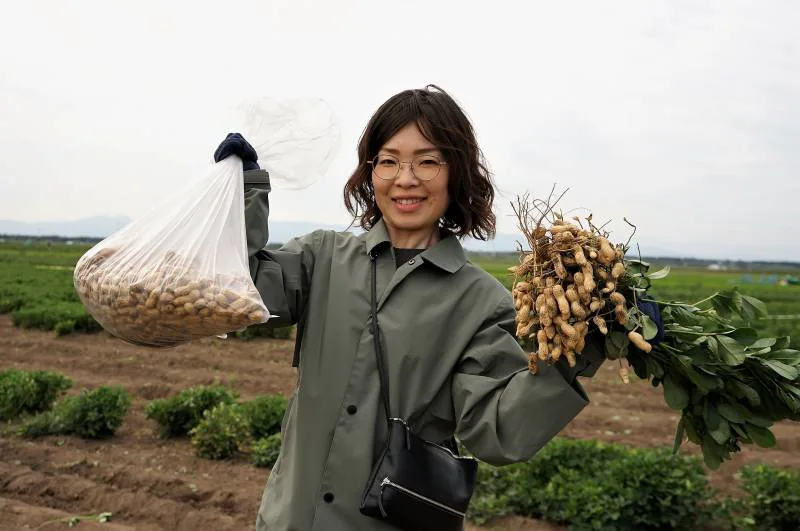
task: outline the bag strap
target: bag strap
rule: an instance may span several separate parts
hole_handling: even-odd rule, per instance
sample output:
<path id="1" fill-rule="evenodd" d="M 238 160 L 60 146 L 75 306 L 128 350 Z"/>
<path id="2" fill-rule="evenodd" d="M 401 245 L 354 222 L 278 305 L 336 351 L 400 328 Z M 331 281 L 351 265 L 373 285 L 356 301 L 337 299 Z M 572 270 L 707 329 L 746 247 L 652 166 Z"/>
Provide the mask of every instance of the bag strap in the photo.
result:
<path id="1" fill-rule="evenodd" d="M 297 324 L 296 332 L 296 336 L 293 359 L 292 363 L 292 367 L 299 368 L 301 349 L 303 336 L 305 331 L 305 327 L 308 310 L 307 311 L 307 305 Z"/>
<path id="2" fill-rule="evenodd" d="M 370 252 L 371 268 L 371 326 L 377 365 L 380 376 L 381 390 L 381 396 L 385 411 L 387 422 L 388 424 L 391 418 L 389 396 L 389 384 L 384 363 L 380 337 L 380 329 L 377 316 L 377 272 L 376 255 Z"/>

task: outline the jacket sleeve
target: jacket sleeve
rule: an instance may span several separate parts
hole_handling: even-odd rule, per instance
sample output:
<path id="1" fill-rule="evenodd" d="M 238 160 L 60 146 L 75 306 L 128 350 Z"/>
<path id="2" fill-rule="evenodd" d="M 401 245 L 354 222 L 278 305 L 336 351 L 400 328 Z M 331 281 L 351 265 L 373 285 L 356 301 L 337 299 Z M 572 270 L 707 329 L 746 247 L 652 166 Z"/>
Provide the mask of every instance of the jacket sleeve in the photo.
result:
<path id="1" fill-rule="evenodd" d="M 527 355 L 519 345 L 515 337 L 515 313 L 510 293 L 501 302 L 491 316 L 485 320 L 460 359 L 453 378 L 452 387 L 457 436 L 469 451 L 478 458 L 491 464 L 500 465 L 528 460 L 567 425 L 588 403 L 588 397 L 575 376 L 580 375 L 592 376 L 604 359 L 602 350 L 598 350 L 598 341 L 591 336 L 576 368 L 571 368 L 562 360 L 552 366 L 539 361 L 537 374 L 530 374 Z"/>
<path id="2" fill-rule="evenodd" d="M 284 326 L 297 323 L 305 308 L 320 237 L 316 232 L 290 240 L 278 250 L 266 250 L 269 234 L 268 224 L 270 183 L 268 172 L 260 169 L 244 172 L 244 190 L 246 235 L 250 274 L 268 310 L 275 316 L 269 320 L 269 324 L 275 326 Z"/>

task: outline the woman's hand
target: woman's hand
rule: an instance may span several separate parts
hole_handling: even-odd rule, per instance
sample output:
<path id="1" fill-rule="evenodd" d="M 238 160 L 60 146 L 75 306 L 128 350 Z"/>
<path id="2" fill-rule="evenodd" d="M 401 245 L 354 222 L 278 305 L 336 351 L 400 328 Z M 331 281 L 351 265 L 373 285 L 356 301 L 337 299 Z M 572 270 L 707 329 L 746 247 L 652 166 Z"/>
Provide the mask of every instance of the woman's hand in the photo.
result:
<path id="1" fill-rule="evenodd" d="M 238 156 L 243 161 L 243 170 L 246 171 L 259 169 L 257 152 L 249 142 L 239 133 L 229 133 L 225 139 L 219 145 L 214 154 L 214 161 L 218 162 L 232 155 Z"/>

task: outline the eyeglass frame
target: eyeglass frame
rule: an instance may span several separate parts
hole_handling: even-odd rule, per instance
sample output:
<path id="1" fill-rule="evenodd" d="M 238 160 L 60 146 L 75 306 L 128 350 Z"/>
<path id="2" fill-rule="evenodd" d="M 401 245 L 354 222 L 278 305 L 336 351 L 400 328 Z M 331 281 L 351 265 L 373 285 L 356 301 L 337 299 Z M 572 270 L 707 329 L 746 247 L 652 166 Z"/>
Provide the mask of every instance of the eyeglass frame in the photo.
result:
<path id="1" fill-rule="evenodd" d="M 423 179 L 416 175 L 414 168 L 413 159 L 410 161 L 402 161 L 393 155 L 388 154 L 383 156 L 395 159 L 398 163 L 398 170 L 394 177 L 390 179 L 386 179 L 378 175 L 375 169 L 375 163 L 377 158 L 382 155 L 378 154 L 371 160 L 365 162 L 372 167 L 372 172 L 375 176 L 383 181 L 390 182 L 396 180 L 402 170 L 403 163 L 410 165 L 412 175 L 417 179 L 424 182 L 429 182 L 435 179 L 441 172 L 441 166 L 446 166 L 448 161 L 442 161 L 437 155 L 417 155 L 414 159 L 422 157 L 429 157 L 437 160 L 439 166 L 437 174 L 433 177 L 429 179 Z"/>

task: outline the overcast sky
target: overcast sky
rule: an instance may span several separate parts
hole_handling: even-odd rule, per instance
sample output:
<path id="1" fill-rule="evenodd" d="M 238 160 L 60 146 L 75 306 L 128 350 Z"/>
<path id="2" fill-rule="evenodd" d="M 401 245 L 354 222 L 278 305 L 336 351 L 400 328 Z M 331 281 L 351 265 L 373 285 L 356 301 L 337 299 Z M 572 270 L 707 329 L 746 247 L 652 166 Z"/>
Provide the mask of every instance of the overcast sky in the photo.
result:
<path id="1" fill-rule="evenodd" d="M 232 109 L 246 99 L 261 96 L 324 98 L 332 107 L 341 125 L 341 150 L 325 176 L 305 191 L 274 190 L 272 218 L 334 224 L 349 222 L 341 200 L 341 187 L 356 163 L 356 142 L 372 112 L 399 90 L 436 83 L 454 95 L 472 119 L 499 190 L 497 209 L 500 232 L 516 232 L 507 203 L 518 193 L 546 194 L 554 183 L 571 188 L 563 207 L 589 207 L 598 219 L 620 219 L 612 227 L 626 240 L 622 216 L 637 223 L 642 246 L 697 255 L 800 260 L 800 40 L 800 3 L 792 1 L 732 1 L 522 2 L 297 0 L 237 2 L 169 1 L 32 1 L 7 3 L 0 21 L 0 218 L 26 221 L 72 219 L 97 215 L 141 216 L 155 198 L 174 193 L 207 174 L 213 151 L 228 131 Z"/>

